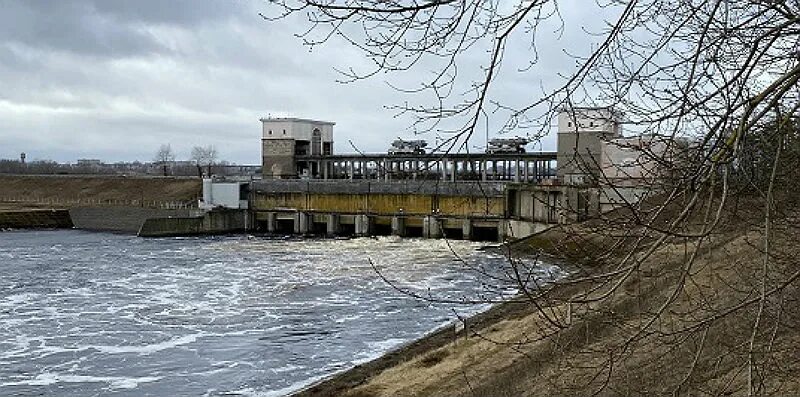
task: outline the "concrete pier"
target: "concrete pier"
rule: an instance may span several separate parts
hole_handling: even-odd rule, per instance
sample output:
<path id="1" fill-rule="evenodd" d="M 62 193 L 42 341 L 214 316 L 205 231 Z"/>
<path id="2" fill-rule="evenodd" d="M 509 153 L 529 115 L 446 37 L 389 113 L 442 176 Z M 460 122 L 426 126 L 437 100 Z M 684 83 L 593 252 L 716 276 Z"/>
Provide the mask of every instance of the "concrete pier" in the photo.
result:
<path id="1" fill-rule="evenodd" d="M 340 218 L 339 214 L 328 214 L 327 217 L 326 234 L 329 236 L 334 236 L 339 235 L 341 230 L 340 223 Z"/>
<path id="2" fill-rule="evenodd" d="M 295 234 L 308 234 L 310 231 L 310 223 L 309 214 L 302 212 L 298 212 L 295 214 L 294 231 Z"/>
<path id="3" fill-rule="evenodd" d="M 468 218 L 467 218 L 462 221 L 462 238 L 466 240 L 471 240 L 473 236 L 472 235 L 472 224 L 470 219 Z"/>
<path id="4" fill-rule="evenodd" d="M 442 229 L 440 221 L 437 217 L 431 216 L 426 216 L 423 220 L 423 236 L 426 238 L 442 238 Z"/>
<path id="5" fill-rule="evenodd" d="M 372 232 L 372 218 L 368 215 L 361 214 L 355 216 L 355 235 L 361 237 L 366 236 L 370 236 Z"/>
<path id="6" fill-rule="evenodd" d="M 393 216 L 391 222 L 391 229 L 392 235 L 399 236 L 403 237 L 406 236 L 406 218 L 398 216 Z"/>

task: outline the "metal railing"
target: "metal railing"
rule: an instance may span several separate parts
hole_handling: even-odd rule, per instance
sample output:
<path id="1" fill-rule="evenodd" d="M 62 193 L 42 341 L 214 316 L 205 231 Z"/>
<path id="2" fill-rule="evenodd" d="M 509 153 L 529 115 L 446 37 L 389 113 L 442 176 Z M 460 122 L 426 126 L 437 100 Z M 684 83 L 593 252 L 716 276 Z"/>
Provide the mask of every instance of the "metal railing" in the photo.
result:
<path id="1" fill-rule="evenodd" d="M 198 203 L 197 199 L 181 201 L 147 200 L 139 199 L 108 199 L 80 197 L 40 197 L 22 196 L 8 197 L 0 196 L 0 203 L 25 204 L 29 204 L 55 206 L 114 206 L 135 207 L 165 209 L 191 209 L 198 208 Z"/>

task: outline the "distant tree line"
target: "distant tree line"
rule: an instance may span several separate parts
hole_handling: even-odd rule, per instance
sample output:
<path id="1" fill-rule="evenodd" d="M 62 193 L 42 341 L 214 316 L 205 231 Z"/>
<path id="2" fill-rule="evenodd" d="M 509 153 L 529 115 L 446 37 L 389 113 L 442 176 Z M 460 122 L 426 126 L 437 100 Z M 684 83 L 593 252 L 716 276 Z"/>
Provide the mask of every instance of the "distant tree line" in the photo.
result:
<path id="1" fill-rule="evenodd" d="M 225 176 L 250 175 L 256 175 L 261 173 L 261 167 L 250 165 L 237 165 L 224 160 L 219 160 L 218 152 L 214 146 L 197 146 L 192 149 L 189 160 L 176 160 L 176 156 L 169 143 L 160 146 L 155 155 L 152 162 L 126 162 L 106 163 L 94 161 L 79 161 L 73 164 L 69 163 L 61 163 L 51 160 L 38 160 L 23 162 L 17 159 L 0 159 L 0 174 L 13 174 L 78 175 L 140 175 L 163 176 L 196 176 L 201 177 L 213 175 Z"/>

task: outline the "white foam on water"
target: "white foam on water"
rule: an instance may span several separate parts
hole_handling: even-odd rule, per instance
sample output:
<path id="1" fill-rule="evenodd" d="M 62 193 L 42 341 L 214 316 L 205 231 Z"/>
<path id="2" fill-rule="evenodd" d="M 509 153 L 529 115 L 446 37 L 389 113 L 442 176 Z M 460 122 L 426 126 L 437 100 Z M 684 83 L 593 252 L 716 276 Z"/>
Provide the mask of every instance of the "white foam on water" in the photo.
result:
<path id="1" fill-rule="evenodd" d="M 17 306 L 21 304 L 29 302 L 42 295 L 35 293 L 29 293 L 25 293 L 15 294 L 7 296 L 1 303 L 0 301 L 0 306 L 7 307 L 12 307 Z"/>
<path id="2" fill-rule="evenodd" d="M 132 260 L 113 264 L 102 255 L 104 246 L 71 253 L 69 244 L 64 254 L 89 271 L 73 281 L 55 278 L 60 287 L 55 294 L 38 295 L 39 289 L 2 291 L 18 294 L 0 298 L 0 307 L 11 304 L 16 310 L 0 310 L 0 331 L 29 334 L 33 338 L 5 340 L 0 357 L 12 353 L 11 363 L 58 363 L 54 366 L 42 366 L 40 375 L 30 380 L 0 368 L 0 380 L 44 384 L 64 382 L 103 382 L 116 389 L 136 388 L 138 384 L 154 379 L 147 389 L 161 387 L 156 377 L 182 368 L 176 377 L 185 377 L 213 395 L 236 388 L 239 395 L 266 397 L 283 396 L 378 356 L 428 332 L 427 327 L 452 326 L 451 313 L 392 291 L 370 265 L 370 260 L 394 283 L 425 295 L 467 297 L 481 288 L 472 269 L 498 271 L 504 262 L 475 249 L 480 243 L 384 237 L 346 240 L 186 239 L 185 244 L 167 240 L 114 240 L 108 246 L 125 245 Z M 89 372 L 83 362 L 120 361 L 123 369 L 128 365 L 150 365 L 159 372 L 135 373 L 145 378 L 71 375 Z M 313 329 L 330 326 L 337 340 L 325 335 L 299 336 L 285 342 L 305 344 L 294 353 L 290 347 L 277 352 L 272 346 L 290 329 Z M 183 356 L 186 349 L 196 350 L 204 359 L 194 361 Z M 542 268 L 536 275 L 558 274 L 559 268 Z M 288 354 L 310 354 L 300 365 Z M 169 395 L 172 382 L 164 382 L 163 395 Z M 464 258 L 466 265 L 456 261 L 453 252 Z M 259 379 L 254 383 L 238 383 L 242 379 Z M 54 260 L 45 256 L 34 260 Z M 320 349 L 308 348 L 310 342 Z M 332 342 L 336 348 L 325 349 Z"/>
<path id="3" fill-rule="evenodd" d="M 141 383 L 155 382 L 163 378 L 161 377 L 125 377 L 93 376 L 75 375 L 46 372 L 38 375 L 32 379 L 13 382 L 7 382 L 0 384 L 0 386 L 46 386 L 61 383 L 107 383 L 111 389 L 134 389 Z"/>
<path id="4" fill-rule="evenodd" d="M 204 336 L 206 333 L 196 333 L 175 338 L 162 342 L 144 345 L 128 345 L 116 346 L 90 345 L 82 346 L 81 349 L 95 349 L 103 353 L 112 354 L 116 354 L 137 353 L 141 355 L 147 355 L 164 350 L 170 349 L 179 346 L 194 343 L 200 337 Z"/>
<path id="5" fill-rule="evenodd" d="M 296 382 L 288 386 L 278 389 L 266 391 L 261 391 L 250 388 L 246 388 L 227 392 L 222 395 L 242 396 L 249 397 L 283 397 L 291 394 L 318 382 L 329 377 L 331 374 L 326 374 L 317 376 Z"/>
<path id="6" fill-rule="evenodd" d="M 301 366 L 290 364 L 288 364 L 277 368 L 273 368 L 270 370 L 274 373 L 281 373 L 288 372 L 304 368 L 305 367 Z"/>

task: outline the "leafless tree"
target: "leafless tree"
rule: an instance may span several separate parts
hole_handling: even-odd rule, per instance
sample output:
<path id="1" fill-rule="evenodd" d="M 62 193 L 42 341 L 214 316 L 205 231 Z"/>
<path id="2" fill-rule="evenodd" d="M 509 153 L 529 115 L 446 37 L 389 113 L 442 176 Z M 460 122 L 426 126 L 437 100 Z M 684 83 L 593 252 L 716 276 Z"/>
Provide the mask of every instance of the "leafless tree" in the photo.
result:
<path id="1" fill-rule="evenodd" d="M 439 0 L 406 2 L 371 0 L 276 0 L 263 16 L 267 21 L 298 14 L 308 17 L 308 28 L 298 34 L 309 47 L 340 39 L 362 51 L 372 62 L 371 70 L 343 70 L 344 82 L 423 67 L 437 72 L 404 93 L 425 100 L 395 105 L 399 113 L 413 116 L 416 129 L 448 135 L 445 145 L 448 150 L 464 150 L 471 135 L 492 128 L 489 120 L 500 120 L 498 131 L 524 131 L 533 139 L 547 134 L 557 111 L 597 105 L 625 114 L 626 128 L 658 137 L 669 146 L 687 149 L 654 151 L 646 147 L 636 148 L 638 164 L 655 163 L 670 176 L 652 179 L 639 200 L 620 203 L 622 209 L 566 230 L 562 252 L 579 268 L 573 277 L 545 288 L 530 277 L 536 263 L 512 257 L 508 282 L 518 287 L 520 297 L 537 308 L 544 323 L 539 334 L 514 345 L 546 341 L 565 357 L 580 337 L 591 338 L 600 330 L 618 335 L 602 349 L 585 341 L 586 365 L 565 359 L 559 362 L 584 374 L 568 386 L 609 393 L 645 392 L 644 387 L 658 388 L 656 393 L 765 395 L 780 392 L 787 381 L 796 378 L 798 368 L 785 362 L 798 328 L 796 251 L 788 237 L 797 234 L 796 180 L 788 176 L 797 160 L 800 65 L 800 0 L 599 0 L 593 4 L 552 0 L 528 0 L 516 2 Z M 534 74 L 543 70 L 539 49 L 555 42 L 545 31 L 564 30 L 563 7 L 595 7 L 597 16 L 606 20 L 605 28 L 584 35 L 597 43 L 587 53 L 573 55 L 576 67 L 562 73 L 563 79 L 520 102 L 504 102 L 496 86 L 508 73 Z M 590 172 L 601 166 L 589 156 L 579 165 L 592 177 L 588 182 L 610 197 L 622 186 L 604 173 Z M 708 258 L 709 250 L 732 240 L 759 253 L 759 258 Z M 528 64 L 515 71 L 503 66 L 511 49 L 526 41 Z M 676 378 L 661 362 L 643 362 L 641 352 L 649 349 L 676 361 L 684 372 Z M 646 367 L 661 380 L 632 385 L 624 379 L 642 373 Z M 716 266 L 726 269 L 726 277 L 709 277 L 709 285 L 699 285 L 695 279 Z M 662 257 L 681 249 L 681 260 L 672 264 Z M 476 73 L 465 73 L 481 54 L 485 54 Z M 578 317 L 588 330 L 582 333 L 572 325 Z M 628 315 L 610 309 L 625 307 Z M 578 259 L 594 258 L 589 265 Z"/>
<path id="2" fill-rule="evenodd" d="M 175 159 L 175 155 L 172 149 L 170 144 L 162 144 L 158 150 L 154 158 L 154 162 L 162 167 L 163 176 L 168 176 L 170 166 L 174 163 Z"/>
<path id="3" fill-rule="evenodd" d="M 196 146 L 192 148 L 191 155 L 191 160 L 194 161 L 198 171 L 198 176 L 202 177 L 202 168 L 206 166 L 206 175 L 210 177 L 212 172 L 212 166 L 216 163 L 217 157 L 217 153 L 216 149 L 212 144 L 207 146 Z"/>

